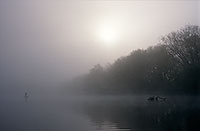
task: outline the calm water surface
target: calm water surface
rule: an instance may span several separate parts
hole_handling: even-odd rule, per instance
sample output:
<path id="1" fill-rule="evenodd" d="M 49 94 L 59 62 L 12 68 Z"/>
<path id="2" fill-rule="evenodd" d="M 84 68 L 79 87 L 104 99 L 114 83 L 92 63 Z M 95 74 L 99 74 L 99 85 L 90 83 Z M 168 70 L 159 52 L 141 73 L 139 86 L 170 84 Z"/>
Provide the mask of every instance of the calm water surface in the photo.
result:
<path id="1" fill-rule="evenodd" d="M 146 100 L 147 96 L 138 97 L 69 97 L 57 99 L 35 99 L 30 97 L 26 103 L 23 98 L 17 99 L 11 99 L 5 98 L 0 100 L 0 131 L 188 131 L 192 130 L 196 131 L 200 130 L 200 111 L 199 100 L 195 98 L 188 99 L 187 97 L 183 98 L 170 97 L 166 102 L 149 102 Z"/>

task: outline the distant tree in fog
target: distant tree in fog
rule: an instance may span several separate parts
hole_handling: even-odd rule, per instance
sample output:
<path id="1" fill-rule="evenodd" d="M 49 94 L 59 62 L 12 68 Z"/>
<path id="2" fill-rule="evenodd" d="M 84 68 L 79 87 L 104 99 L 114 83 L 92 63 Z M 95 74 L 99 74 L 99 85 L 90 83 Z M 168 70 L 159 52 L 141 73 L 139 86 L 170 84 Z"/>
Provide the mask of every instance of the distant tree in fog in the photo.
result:
<path id="1" fill-rule="evenodd" d="M 146 49 L 140 49 L 132 51 L 128 56 L 119 58 L 112 64 L 107 67 L 103 67 L 99 64 L 94 66 L 87 75 L 84 76 L 76 82 L 77 86 L 79 82 L 80 87 L 84 88 L 86 92 L 99 93 L 111 93 L 115 94 L 132 93 L 190 93 L 194 93 L 198 94 L 199 89 L 200 85 L 200 30 L 198 26 L 189 25 L 175 32 L 173 32 L 163 37 L 158 45 L 150 47 Z"/>

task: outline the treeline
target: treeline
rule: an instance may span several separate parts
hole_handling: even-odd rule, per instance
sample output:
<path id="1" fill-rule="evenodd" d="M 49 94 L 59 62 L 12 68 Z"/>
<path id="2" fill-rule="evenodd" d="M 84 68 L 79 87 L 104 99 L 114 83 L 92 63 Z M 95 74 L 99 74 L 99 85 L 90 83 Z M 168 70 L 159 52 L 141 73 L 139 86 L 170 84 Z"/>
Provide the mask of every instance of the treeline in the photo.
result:
<path id="1" fill-rule="evenodd" d="M 122 57 L 117 60 L 112 64 L 107 67 L 103 67 L 99 64 L 94 66 L 90 71 L 90 73 L 80 77 L 76 79 L 70 84 L 72 88 L 84 91 L 90 93 L 108 94 L 147 93 L 169 93 L 180 94 L 184 93 L 189 94 L 199 94 L 200 84 L 200 27 L 193 25 L 189 25 L 177 31 L 173 32 L 163 37 L 162 37 L 158 45 L 144 49 L 140 49 L 132 51 L 129 56 Z"/>

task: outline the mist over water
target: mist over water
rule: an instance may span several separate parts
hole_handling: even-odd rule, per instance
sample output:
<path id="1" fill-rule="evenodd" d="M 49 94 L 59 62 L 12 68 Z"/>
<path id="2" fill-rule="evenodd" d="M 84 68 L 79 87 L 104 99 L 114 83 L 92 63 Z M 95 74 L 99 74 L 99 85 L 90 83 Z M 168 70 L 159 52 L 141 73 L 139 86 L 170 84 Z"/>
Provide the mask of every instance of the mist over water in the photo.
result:
<path id="1" fill-rule="evenodd" d="M 147 96 L 69 96 L 61 97 L 54 95 L 54 97 L 49 97 L 44 94 L 42 98 L 37 99 L 31 96 L 27 101 L 22 97 L 19 99 L 0 99 L 1 106 L 0 111 L 0 122 L 1 120 L 0 130 L 7 131 L 36 131 L 34 130 L 41 131 L 47 130 L 54 131 L 62 131 L 66 130 L 75 131 L 79 130 L 84 131 L 117 131 L 115 130 L 123 131 L 128 130 L 133 131 L 140 130 L 161 131 L 165 131 L 169 130 L 174 131 L 181 130 L 185 131 L 195 129 L 200 129 L 198 122 L 200 120 L 199 105 L 199 98 L 194 101 L 194 97 L 169 97 L 169 100 L 166 102 L 150 102 L 146 100 Z"/>

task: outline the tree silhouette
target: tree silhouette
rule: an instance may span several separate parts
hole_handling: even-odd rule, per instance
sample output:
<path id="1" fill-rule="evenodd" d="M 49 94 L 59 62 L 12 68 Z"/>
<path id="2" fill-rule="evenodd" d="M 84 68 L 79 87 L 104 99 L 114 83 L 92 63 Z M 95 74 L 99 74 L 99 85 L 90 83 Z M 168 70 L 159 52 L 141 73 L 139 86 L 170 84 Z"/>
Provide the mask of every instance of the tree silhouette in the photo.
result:
<path id="1" fill-rule="evenodd" d="M 173 32 L 162 38 L 162 43 L 166 45 L 168 52 L 168 53 L 176 59 L 176 68 L 175 68 L 179 78 L 179 80 L 177 80 L 179 83 L 179 85 L 185 87 L 183 88 L 187 88 L 188 91 L 196 92 L 197 93 L 199 92 L 200 80 L 200 29 L 198 26 L 194 26 L 190 25 L 191 26 L 186 26 L 186 27 L 175 32 Z"/>
<path id="2" fill-rule="evenodd" d="M 140 49 L 132 51 L 128 56 L 117 59 L 114 63 L 109 66 L 105 68 L 98 64 L 93 67 L 90 71 L 90 73 L 82 77 L 77 81 L 75 83 L 86 90 L 87 92 L 100 93 L 114 93 L 112 94 L 134 93 L 182 93 L 199 94 L 200 80 L 200 27 L 192 25 L 189 25 L 175 32 L 173 32 L 163 37 L 158 45 L 150 47 L 146 49 Z"/>

